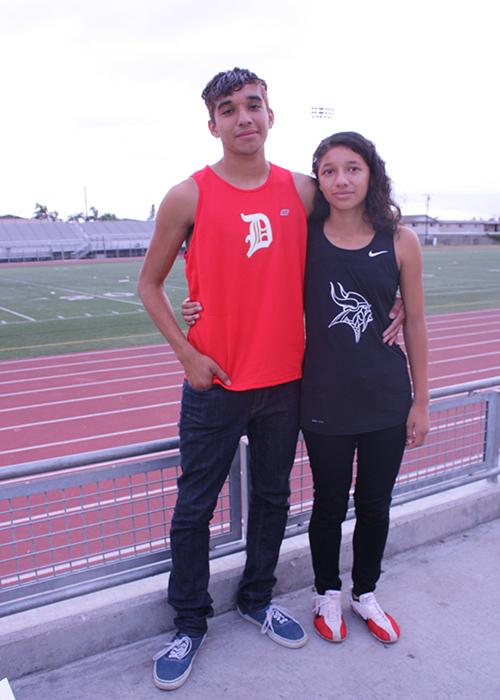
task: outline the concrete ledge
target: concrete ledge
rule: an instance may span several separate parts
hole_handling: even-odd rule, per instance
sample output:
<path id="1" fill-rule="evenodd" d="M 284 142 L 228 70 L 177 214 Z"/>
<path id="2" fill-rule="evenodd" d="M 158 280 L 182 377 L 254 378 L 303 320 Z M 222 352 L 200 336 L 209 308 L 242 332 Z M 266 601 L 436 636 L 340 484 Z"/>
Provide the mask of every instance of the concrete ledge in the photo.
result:
<path id="1" fill-rule="evenodd" d="M 166 602 L 166 589 L 168 575 L 164 574 L 2 618 L 0 629 L 0 677 L 17 678 L 41 670 L 46 671 L 107 650 L 161 634 L 173 628 L 173 614 Z M 386 558 L 421 545 L 429 543 L 500 517 L 500 485 L 490 482 L 479 482 L 392 508 L 390 532 L 386 550 Z M 275 590 L 277 595 L 306 587 L 313 582 L 307 534 L 284 540 L 277 572 L 278 580 Z M 236 590 L 244 561 L 244 552 L 212 560 L 210 589 L 217 615 L 234 608 Z M 341 554 L 341 570 L 348 571 L 352 563 L 350 540 L 354 524 L 352 520 L 344 524 L 344 538 Z"/>

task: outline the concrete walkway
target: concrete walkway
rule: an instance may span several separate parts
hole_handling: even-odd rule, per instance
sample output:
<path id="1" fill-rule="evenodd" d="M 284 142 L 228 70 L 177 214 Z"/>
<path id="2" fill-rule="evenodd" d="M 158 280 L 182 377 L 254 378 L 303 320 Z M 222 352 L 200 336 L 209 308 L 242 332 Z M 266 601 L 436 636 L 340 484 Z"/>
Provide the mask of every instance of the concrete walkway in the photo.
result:
<path id="1" fill-rule="evenodd" d="M 496 519 L 440 541 L 420 546 L 388 559 L 377 591 L 379 600 L 397 619 L 402 629 L 402 637 L 398 644 L 385 646 L 371 637 L 363 622 L 354 616 L 348 608 L 349 577 L 344 575 L 345 615 L 349 635 L 343 645 L 328 644 L 314 634 L 311 619 L 311 592 L 308 587 L 282 596 L 277 600 L 301 619 L 310 635 L 309 641 L 303 649 L 289 650 L 278 646 L 233 611 L 218 616 L 210 621 L 209 635 L 196 660 L 191 676 L 183 687 L 173 692 L 173 698 L 194 700 L 251 700 L 313 700 L 383 700 L 500 699 L 500 520 Z M 161 648 L 168 637 L 162 635 L 79 661 L 49 672 L 31 675 L 12 682 L 16 700 L 149 700 L 169 695 L 154 687 L 151 679 L 152 655 Z"/>

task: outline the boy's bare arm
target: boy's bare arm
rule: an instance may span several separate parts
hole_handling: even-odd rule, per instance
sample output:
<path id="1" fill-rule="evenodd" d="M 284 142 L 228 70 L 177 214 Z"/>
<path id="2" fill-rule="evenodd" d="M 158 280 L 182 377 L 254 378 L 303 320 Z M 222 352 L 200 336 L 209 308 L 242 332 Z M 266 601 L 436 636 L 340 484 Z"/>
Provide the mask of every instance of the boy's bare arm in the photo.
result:
<path id="1" fill-rule="evenodd" d="M 167 194 L 159 207 L 152 239 L 139 276 L 138 292 L 146 310 L 183 365 L 188 379 L 193 388 L 200 390 L 208 389 L 212 386 L 214 373 L 226 384 L 230 383 L 227 376 L 214 360 L 200 353 L 189 343 L 177 322 L 169 300 L 164 290 L 164 282 L 170 272 L 179 251 L 194 221 L 198 198 L 197 186 L 191 178 L 172 188 Z"/>
<path id="2" fill-rule="evenodd" d="M 307 217 L 311 214 L 313 209 L 314 195 L 316 191 L 316 186 L 315 181 L 313 178 L 301 173 L 294 172 L 293 175 L 294 183 L 300 198 L 306 210 Z"/>

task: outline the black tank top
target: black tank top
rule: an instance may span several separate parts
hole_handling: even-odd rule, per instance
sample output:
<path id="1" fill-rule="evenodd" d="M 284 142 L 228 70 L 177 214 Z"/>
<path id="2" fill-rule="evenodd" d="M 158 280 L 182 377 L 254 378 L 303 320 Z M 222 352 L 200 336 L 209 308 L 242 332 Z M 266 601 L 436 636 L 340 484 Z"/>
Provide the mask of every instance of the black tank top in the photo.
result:
<path id="1" fill-rule="evenodd" d="M 392 235 L 377 232 L 368 246 L 355 250 L 338 248 L 327 239 L 323 231 L 323 222 L 309 224 L 305 285 L 306 345 L 302 386 L 302 427 L 314 432 L 338 435 L 373 431 L 391 427 L 405 422 L 411 403 L 411 388 L 405 353 L 397 344 L 389 346 L 382 341 L 382 332 L 390 323 L 389 315 L 399 283 L 399 276 Z"/>

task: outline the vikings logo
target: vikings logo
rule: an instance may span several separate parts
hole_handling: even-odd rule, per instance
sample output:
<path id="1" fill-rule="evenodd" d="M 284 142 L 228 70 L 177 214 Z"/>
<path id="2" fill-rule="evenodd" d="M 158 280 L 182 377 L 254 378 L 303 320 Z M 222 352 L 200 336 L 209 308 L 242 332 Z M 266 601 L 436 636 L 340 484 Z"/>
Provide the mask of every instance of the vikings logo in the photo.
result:
<path id="1" fill-rule="evenodd" d="M 339 295 L 337 296 L 334 283 L 330 282 L 332 300 L 343 309 L 329 324 L 329 328 L 337 324 L 344 323 L 350 326 L 354 332 L 356 344 L 358 343 L 362 334 L 366 329 L 369 323 L 374 319 L 371 310 L 371 306 L 363 296 L 355 292 L 346 292 L 340 282 L 337 283 L 339 288 Z"/>

